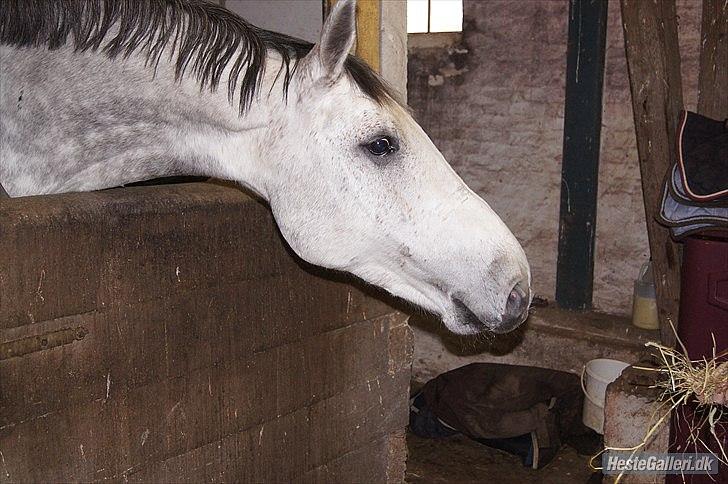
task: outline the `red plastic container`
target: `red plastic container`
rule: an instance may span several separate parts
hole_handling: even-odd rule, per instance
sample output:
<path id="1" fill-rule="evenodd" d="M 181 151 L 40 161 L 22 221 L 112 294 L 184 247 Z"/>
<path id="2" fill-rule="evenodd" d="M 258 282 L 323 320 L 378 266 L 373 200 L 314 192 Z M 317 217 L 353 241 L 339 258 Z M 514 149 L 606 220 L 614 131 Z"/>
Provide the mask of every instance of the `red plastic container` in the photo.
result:
<path id="1" fill-rule="evenodd" d="M 712 232 L 711 235 L 689 237 L 684 244 L 678 334 L 686 348 L 691 359 L 712 358 L 713 344 L 711 333 L 715 336 L 717 354 L 728 347 L 728 232 Z"/>
<path id="2" fill-rule="evenodd" d="M 684 243 L 678 335 L 692 360 L 712 358 L 714 349 L 713 336 L 715 340 L 715 354 L 728 349 L 728 231 L 707 233 L 688 238 Z M 672 418 L 670 452 L 699 453 L 716 452 L 718 447 L 706 426 L 691 437 L 691 430 L 704 416 L 699 408 L 693 405 L 686 405 L 676 410 Z M 722 464 L 719 476 L 697 475 L 667 475 L 666 483 L 712 484 L 728 482 L 728 468 Z M 716 425 L 716 432 L 724 447 L 728 449 L 728 416 L 724 416 L 721 422 Z M 709 443 L 708 450 L 700 444 L 691 443 L 696 436 Z"/>

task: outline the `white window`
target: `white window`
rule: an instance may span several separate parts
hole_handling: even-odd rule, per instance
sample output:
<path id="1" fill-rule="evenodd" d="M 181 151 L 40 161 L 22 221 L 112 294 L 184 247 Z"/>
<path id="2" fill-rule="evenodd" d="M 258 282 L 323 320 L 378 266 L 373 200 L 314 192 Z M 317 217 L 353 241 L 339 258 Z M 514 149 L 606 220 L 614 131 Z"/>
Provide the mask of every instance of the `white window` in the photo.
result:
<path id="1" fill-rule="evenodd" d="M 463 8 L 463 0 L 407 0 L 407 33 L 462 32 Z"/>

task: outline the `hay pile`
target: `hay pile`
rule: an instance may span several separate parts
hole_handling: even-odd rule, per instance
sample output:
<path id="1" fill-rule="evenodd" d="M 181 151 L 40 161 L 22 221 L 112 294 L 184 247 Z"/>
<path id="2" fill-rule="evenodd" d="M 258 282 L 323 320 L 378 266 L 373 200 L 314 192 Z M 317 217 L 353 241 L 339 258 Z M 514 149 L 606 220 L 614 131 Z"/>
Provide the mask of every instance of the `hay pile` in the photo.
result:
<path id="1" fill-rule="evenodd" d="M 700 430 L 709 427 L 711 436 L 717 444 L 718 450 L 712 454 L 724 465 L 728 465 L 728 453 L 716 431 L 716 425 L 722 422 L 725 426 L 725 417 L 728 417 L 728 361 L 721 361 L 728 353 L 728 348 L 717 354 L 715 341 L 713 337 L 713 353 L 711 359 L 690 360 L 685 347 L 678 337 L 677 341 L 681 350 L 675 349 L 653 342 L 647 343 L 657 361 L 657 365 L 653 367 L 633 366 L 637 369 L 658 373 L 659 377 L 653 387 L 661 391 L 657 401 L 661 405 L 653 417 L 652 422 L 641 443 L 633 447 L 627 448 L 608 447 L 592 458 L 592 462 L 605 451 L 631 451 L 633 456 L 650 443 L 660 428 L 670 417 L 673 411 L 681 405 L 696 402 L 703 417 L 691 423 L 690 431 L 692 443 L 700 443 L 708 452 L 709 444 L 699 438 Z M 614 482 L 619 483 L 624 474 L 619 474 Z"/>
<path id="2" fill-rule="evenodd" d="M 665 378 L 658 380 L 656 386 L 662 390 L 661 401 L 685 403 L 694 398 L 702 405 L 717 405 L 724 406 L 728 405 L 728 361 L 718 362 L 728 353 L 728 349 L 716 355 L 714 346 L 713 357 L 709 360 L 690 360 L 687 356 L 687 351 L 683 348 L 683 352 L 650 341 L 646 346 L 655 349 L 661 365 L 657 368 L 650 368 L 638 367 L 642 369 L 660 372 Z"/>

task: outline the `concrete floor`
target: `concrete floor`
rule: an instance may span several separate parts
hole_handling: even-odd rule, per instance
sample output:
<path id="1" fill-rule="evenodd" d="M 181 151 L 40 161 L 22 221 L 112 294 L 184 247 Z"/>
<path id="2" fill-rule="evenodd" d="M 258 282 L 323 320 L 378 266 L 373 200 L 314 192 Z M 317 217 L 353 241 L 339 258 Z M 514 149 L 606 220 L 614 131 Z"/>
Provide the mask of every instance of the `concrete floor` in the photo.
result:
<path id="1" fill-rule="evenodd" d="M 546 484 L 585 484 L 593 476 L 587 465 L 589 458 L 580 456 L 570 447 L 564 447 L 553 461 L 543 469 L 535 470 L 523 467 L 520 459 L 507 453 L 487 447 L 462 436 L 456 436 L 444 439 L 426 439 L 418 437 L 408 432 L 407 440 L 408 448 L 408 458 L 406 474 L 406 483 L 439 483 L 472 482 L 507 484 L 541 483 Z"/>

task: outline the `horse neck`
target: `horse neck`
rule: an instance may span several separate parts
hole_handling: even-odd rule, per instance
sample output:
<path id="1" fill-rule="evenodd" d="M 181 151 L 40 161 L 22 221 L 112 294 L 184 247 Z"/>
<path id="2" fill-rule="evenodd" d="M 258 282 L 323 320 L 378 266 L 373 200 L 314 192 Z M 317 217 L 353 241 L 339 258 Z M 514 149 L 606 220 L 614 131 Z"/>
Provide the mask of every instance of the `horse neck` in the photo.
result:
<path id="1" fill-rule="evenodd" d="M 200 175 L 235 180 L 267 199 L 265 167 L 261 163 L 259 146 L 278 109 L 279 98 L 271 88 L 276 65 L 267 66 L 266 75 L 251 106 L 241 116 L 238 110 L 238 94 L 230 103 L 227 92 L 227 75 L 223 76 L 220 88 L 212 92 L 207 88 L 202 89 L 190 73 L 176 81 L 172 63 L 162 61 L 154 74 L 141 56 L 111 60 L 99 53 L 75 53 L 69 46 L 54 51 L 35 49 L 29 56 L 27 51 L 4 46 L 0 61 L 3 72 L 9 72 L 7 90 L 20 92 L 26 111 L 7 105 L 2 105 L 2 114 L 14 118 L 5 120 L 21 127 L 2 149 L 8 155 L 5 168 L 0 161 L 0 173 L 10 179 L 11 195 L 20 195 L 101 189 L 150 178 L 182 174 Z M 43 66 L 45 76 L 37 76 L 39 66 Z M 34 173 L 44 173 L 44 178 L 39 180 Z"/>

